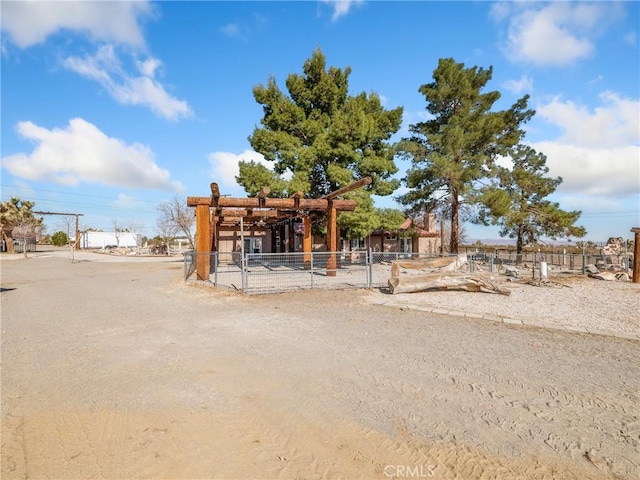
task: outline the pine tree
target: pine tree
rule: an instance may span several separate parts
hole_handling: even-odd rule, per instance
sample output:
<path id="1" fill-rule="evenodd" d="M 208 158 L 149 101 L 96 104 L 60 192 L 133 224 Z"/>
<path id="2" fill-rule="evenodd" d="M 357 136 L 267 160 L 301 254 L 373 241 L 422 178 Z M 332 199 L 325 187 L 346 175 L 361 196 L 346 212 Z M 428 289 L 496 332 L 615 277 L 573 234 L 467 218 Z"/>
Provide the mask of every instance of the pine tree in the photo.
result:
<path id="1" fill-rule="evenodd" d="M 254 99 L 263 106 L 264 117 L 248 139 L 254 151 L 261 153 L 267 161 L 273 162 L 273 171 L 253 162 L 240 162 L 240 175 L 235 179 L 253 196 L 263 185 L 271 188 L 271 196 L 287 196 L 301 190 L 307 198 L 318 198 L 367 175 L 372 178 L 372 183 L 365 191 L 368 199 L 371 195 L 390 195 L 399 185 L 399 181 L 391 177 L 398 171 L 394 161 L 395 148 L 389 141 L 390 137 L 399 130 L 402 118 L 402 107 L 389 110 L 383 108 L 379 95 L 362 93 L 353 96 L 348 93 L 348 80 L 351 68 L 327 67 L 325 56 L 318 48 L 304 64 L 302 75 L 290 74 L 286 80 L 287 94 L 280 90 L 274 77 L 269 78 L 266 85 L 256 85 L 253 90 Z M 338 224 L 357 235 L 365 231 L 373 221 L 370 217 L 374 212 L 371 201 L 364 199 L 350 216 L 339 215 Z"/>
<path id="2" fill-rule="evenodd" d="M 521 125 L 532 117 L 535 112 L 527 110 L 528 96 L 521 98 L 508 110 L 492 111 L 493 106 L 500 97 L 500 93 L 496 91 L 481 93 L 492 77 L 492 68 L 486 69 L 475 67 L 469 69 L 449 58 L 439 60 L 438 66 L 434 71 L 434 82 L 422 85 L 419 89 L 427 101 L 427 110 L 432 118 L 410 126 L 411 136 L 400 143 L 399 153 L 412 161 L 412 166 L 407 173 L 405 184 L 411 190 L 397 199 L 414 211 L 432 211 L 437 207 L 450 213 L 450 252 L 457 253 L 459 241 L 459 217 L 461 206 L 472 201 L 475 184 L 490 172 L 497 155 L 506 153 L 507 149 L 518 143 L 524 134 Z"/>
<path id="3" fill-rule="evenodd" d="M 554 239 L 573 236 L 581 237 L 587 234 L 585 228 L 574 225 L 581 213 L 580 211 L 565 211 L 559 208 L 559 204 L 546 200 L 562 182 L 562 177 L 551 178 L 546 176 L 550 170 L 546 165 L 546 156 L 525 145 L 517 145 L 511 150 L 510 155 L 513 164 L 511 168 L 496 167 L 496 181 L 491 185 L 479 191 L 478 199 L 481 205 L 478 218 L 480 222 L 486 225 L 492 224 L 501 226 L 500 235 L 516 239 L 517 253 L 521 254 L 525 244 L 536 243 L 542 236 Z"/>

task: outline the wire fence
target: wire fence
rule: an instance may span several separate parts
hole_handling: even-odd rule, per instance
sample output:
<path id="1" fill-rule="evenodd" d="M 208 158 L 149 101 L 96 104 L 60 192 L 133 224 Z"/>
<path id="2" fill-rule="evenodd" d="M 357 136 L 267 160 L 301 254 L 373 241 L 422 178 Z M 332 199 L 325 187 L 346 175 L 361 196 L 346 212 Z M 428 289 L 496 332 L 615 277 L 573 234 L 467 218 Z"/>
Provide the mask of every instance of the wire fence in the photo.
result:
<path id="1" fill-rule="evenodd" d="M 503 267 L 510 266 L 534 270 L 543 262 L 554 272 L 585 274 L 590 264 L 600 270 L 616 269 L 627 270 L 631 268 L 633 264 L 632 255 L 626 252 L 619 255 L 591 254 L 568 254 L 564 252 L 530 252 L 518 254 L 512 251 L 499 251 L 491 254 L 477 253 L 467 254 L 470 272 L 476 269 L 482 269 L 499 272 Z"/>
<path id="2" fill-rule="evenodd" d="M 274 293 L 302 289 L 386 288 L 391 274 L 391 265 L 394 260 L 414 260 L 438 257 L 442 255 L 395 252 L 375 252 L 363 250 L 345 252 L 279 253 L 245 253 L 244 258 L 240 252 L 221 253 L 217 252 L 206 253 L 186 252 L 184 256 L 184 281 L 194 281 L 198 256 L 204 255 L 208 257 L 210 274 L 208 279 L 203 279 L 216 286 L 240 291 L 247 294 Z M 612 267 L 622 270 L 631 268 L 632 264 L 629 255 L 614 256 L 565 254 L 561 253 L 535 253 L 517 255 L 496 253 L 491 255 L 477 254 L 468 255 L 464 270 L 469 273 L 492 272 L 497 275 L 505 273 L 508 267 L 516 268 L 522 277 L 551 276 L 568 273 L 585 274 L 588 266 L 592 265 L 602 270 Z"/>
<path id="3" fill-rule="evenodd" d="M 194 278 L 196 271 L 197 255 L 209 256 L 210 268 L 209 282 L 216 286 L 229 288 L 249 294 L 260 293 L 271 293 L 302 289 L 322 288 L 327 289 L 368 288 L 377 288 L 386 286 L 391 272 L 391 261 L 399 259 L 414 259 L 431 257 L 435 255 L 408 253 L 388 253 L 353 250 L 355 251 L 297 253 L 248 253 L 243 257 L 239 252 L 227 253 L 212 252 L 203 254 L 192 251 L 187 252 L 184 257 L 184 281 Z M 335 258 L 335 266 L 331 265 L 331 258 Z"/>

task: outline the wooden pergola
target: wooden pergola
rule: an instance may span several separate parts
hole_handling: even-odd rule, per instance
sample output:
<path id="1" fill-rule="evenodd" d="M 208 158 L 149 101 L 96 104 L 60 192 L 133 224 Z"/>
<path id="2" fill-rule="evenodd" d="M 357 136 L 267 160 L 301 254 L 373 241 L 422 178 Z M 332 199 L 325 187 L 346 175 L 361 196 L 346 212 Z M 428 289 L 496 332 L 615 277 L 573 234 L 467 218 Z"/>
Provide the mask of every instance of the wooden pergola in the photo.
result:
<path id="1" fill-rule="evenodd" d="M 303 218 L 303 251 L 305 264 L 311 260 L 312 242 L 311 215 L 315 213 L 326 213 L 327 221 L 327 231 L 326 244 L 329 255 L 327 262 L 327 275 L 336 276 L 336 252 L 338 248 L 338 230 L 336 222 L 338 212 L 356 210 L 356 201 L 337 198 L 346 193 L 370 184 L 371 178 L 365 177 L 318 199 L 303 198 L 302 192 L 297 192 L 289 198 L 268 198 L 270 191 L 269 187 L 263 187 L 255 197 L 239 198 L 221 196 L 217 183 L 211 183 L 211 197 L 187 197 L 187 206 L 195 207 L 196 225 L 195 252 L 196 256 L 196 271 L 198 280 L 209 280 L 210 270 L 210 253 L 218 250 L 218 230 L 221 226 L 240 225 L 241 230 L 246 225 L 268 225 L 295 218 Z"/>

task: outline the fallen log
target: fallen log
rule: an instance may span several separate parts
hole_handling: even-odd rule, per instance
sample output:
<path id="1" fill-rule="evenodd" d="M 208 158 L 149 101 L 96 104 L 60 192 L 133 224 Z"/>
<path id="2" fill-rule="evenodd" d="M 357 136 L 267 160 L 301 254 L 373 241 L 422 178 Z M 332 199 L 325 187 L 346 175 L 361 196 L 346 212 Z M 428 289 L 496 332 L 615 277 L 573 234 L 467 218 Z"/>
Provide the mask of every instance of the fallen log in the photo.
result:
<path id="1" fill-rule="evenodd" d="M 466 256 L 457 256 L 453 257 L 437 257 L 415 260 L 392 260 L 391 277 L 399 277 L 403 270 L 421 270 L 425 273 L 429 273 L 433 271 L 448 272 L 457 270 L 463 266 L 466 262 Z"/>
<path id="2" fill-rule="evenodd" d="M 510 291 L 499 287 L 488 279 L 476 275 L 460 274 L 453 273 L 445 275 L 436 272 L 420 275 L 410 275 L 399 277 L 391 277 L 388 282 L 389 289 L 392 294 L 434 291 L 460 290 L 471 292 L 477 292 L 492 293 L 510 296 Z"/>

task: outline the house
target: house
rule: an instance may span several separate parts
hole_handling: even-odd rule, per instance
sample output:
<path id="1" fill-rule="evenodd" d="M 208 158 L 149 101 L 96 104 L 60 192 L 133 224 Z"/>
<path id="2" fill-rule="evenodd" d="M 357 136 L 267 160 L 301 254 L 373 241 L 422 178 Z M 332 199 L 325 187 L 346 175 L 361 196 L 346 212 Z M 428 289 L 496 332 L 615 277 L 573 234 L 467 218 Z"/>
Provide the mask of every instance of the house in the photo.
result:
<path id="1" fill-rule="evenodd" d="M 250 224 L 241 232 L 237 225 L 219 226 L 217 233 L 217 244 L 219 253 L 241 252 L 241 240 L 244 239 L 244 252 L 249 253 L 270 253 L 303 252 L 303 247 L 302 243 L 303 239 L 302 223 L 300 219 L 291 219 L 268 225 L 262 225 Z M 441 238 L 440 230 L 436 230 L 435 215 L 429 215 L 423 224 L 419 225 L 408 217 L 395 233 L 379 229 L 374 231 L 367 237 L 363 239 L 347 239 L 341 238 L 339 245 L 339 251 L 371 250 L 375 252 L 389 252 L 435 254 L 440 254 Z M 326 251 L 326 242 L 323 236 L 313 235 L 312 244 L 312 251 Z"/>
<path id="2" fill-rule="evenodd" d="M 241 231 L 237 225 L 220 225 L 217 230 L 217 238 L 218 252 L 222 253 L 241 252 L 241 242 L 244 237 L 244 252 L 249 253 L 272 253 L 303 252 L 303 225 L 301 219 L 295 218 L 268 224 L 250 224 Z M 312 246 L 312 251 L 326 251 L 325 239 L 321 236 L 313 235 Z"/>
<path id="3" fill-rule="evenodd" d="M 370 248 L 374 252 L 382 252 L 386 253 L 395 252 L 404 253 L 439 254 L 441 250 L 441 231 L 436 229 L 436 218 L 434 214 L 429 214 L 424 217 L 424 222 L 419 224 L 410 218 L 406 218 L 403 224 L 394 232 L 387 231 L 379 229 L 372 232 L 363 244 L 364 248 Z"/>

